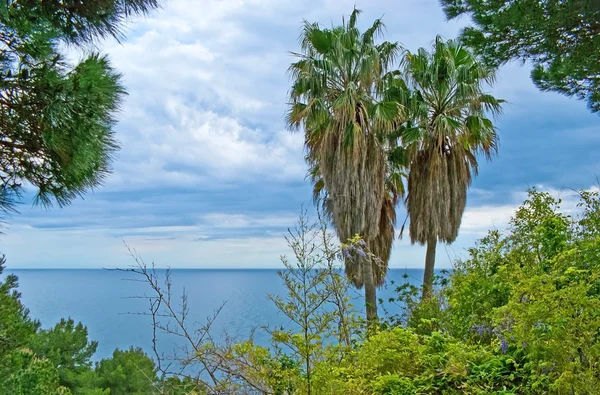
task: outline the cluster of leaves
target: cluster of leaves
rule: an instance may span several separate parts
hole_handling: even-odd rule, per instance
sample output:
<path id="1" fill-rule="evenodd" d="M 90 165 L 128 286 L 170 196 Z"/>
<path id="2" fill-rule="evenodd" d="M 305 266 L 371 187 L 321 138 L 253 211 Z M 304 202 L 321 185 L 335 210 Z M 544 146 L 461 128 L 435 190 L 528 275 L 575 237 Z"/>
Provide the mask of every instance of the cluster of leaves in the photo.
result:
<path id="1" fill-rule="evenodd" d="M 488 64 L 495 66 L 514 60 L 529 61 L 534 64 L 532 79 L 540 89 L 557 92 L 587 100 L 590 109 L 594 112 L 600 111 L 600 66 L 598 54 L 600 43 L 600 3 L 595 0 L 521 0 L 499 1 L 473 0 L 442 0 L 441 3 L 448 19 L 453 19 L 465 14 L 471 16 L 474 26 L 467 27 L 462 33 L 461 37 L 463 41 L 481 55 Z"/>
<path id="2" fill-rule="evenodd" d="M 130 16 L 146 13 L 159 6 L 159 0 L 108 0 L 88 1 L 6 0 L 0 7 L 0 211 L 10 212 L 24 190 L 24 185 L 33 186 L 37 192 L 35 201 L 47 205 L 55 201 L 60 205 L 65 205 L 88 190 L 99 185 L 110 170 L 111 163 L 118 146 L 113 133 L 114 119 L 125 91 L 119 73 L 113 69 L 107 57 L 94 53 L 84 56 L 80 62 L 73 64 L 66 60 L 64 54 L 65 45 L 81 45 L 106 36 L 122 37 L 123 24 Z"/>

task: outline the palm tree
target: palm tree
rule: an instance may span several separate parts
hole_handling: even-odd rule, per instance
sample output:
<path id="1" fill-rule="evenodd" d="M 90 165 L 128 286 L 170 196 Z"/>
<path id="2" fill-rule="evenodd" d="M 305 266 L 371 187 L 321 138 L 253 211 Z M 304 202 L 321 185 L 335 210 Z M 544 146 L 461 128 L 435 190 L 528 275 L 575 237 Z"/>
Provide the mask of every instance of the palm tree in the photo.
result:
<path id="1" fill-rule="evenodd" d="M 496 150 L 498 140 L 495 126 L 488 116 L 500 114 L 502 101 L 484 92 L 484 85 L 491 85 L 495 77 L 493 70 L 487 69 L 465 48 L 457 41 L 443 41 L 439 36 L 435 39 L 432 54 L 421 48 L 416 54 L 406 53 L 403 60 L 403 76 L 408 94 L 404 96 L 404 106 L 409 111 L 412 124 L 404 129 L 402 138 L 406 152 L 406 159 L 410 167 L 406 202 L 410 223 L 409 230 L 411 242 L 427 246 L 423 287 L 423 298 L 429 298 L 431 294 L 435 260 L 436 245 L 438 241 L 452 243 L 457 237 L 466 203 L 467 190 L 478 169 L 477 154 L 483 154 L 488 160 Z"/>
<path id="2" fill-rule="evenodd" d="M 392 101 L 382 101 L 384 77 L 398 54 L 399 47 L 397 43 L 383 42 L 376 45 L 375 40 L 381 33 L 384 26 L 381 20 L 376 20 L 371 27 L 361 33 L 355 26 L 360 10 L 354 9 L 347 22 L 343 21 L 342 25 L 328 29 L 321 28 L 318 24 L 305 22 L 300 39 L 302 52 L 292 54 L 299 59 L 290 66 L 292 85 L 290 95 L 291 101 L 287 121 L 292 129 L 304 128 L 308 163 L 316 194 L 325 196 L 323 203 L 341 242 L 345 243 L 356 234 L 360 235 L 370 250 L 381 259 L 373 260 L 358 256 L 346 259 L 346 272 L 357 288 L 364 286 L 367 317 L 370 323 L 377 316 L 376 303 L 376 285 L 381 284 L 385 275 L 393 238 L 394 206 L 386 193 L 386 155 L 378 135 L 391 131 L 401 112 L 399 103 Z"/>

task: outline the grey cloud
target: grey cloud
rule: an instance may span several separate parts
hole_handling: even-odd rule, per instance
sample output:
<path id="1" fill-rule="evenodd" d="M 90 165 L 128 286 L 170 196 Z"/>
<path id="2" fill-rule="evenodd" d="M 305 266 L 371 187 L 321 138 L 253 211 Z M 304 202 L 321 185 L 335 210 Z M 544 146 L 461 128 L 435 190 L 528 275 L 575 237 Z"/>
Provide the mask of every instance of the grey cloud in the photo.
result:
<path id="1" fill-rule="evenodd" d="M 241 254 L 242 264 L 277 265 L 277 257 L 287 250 L 281 235 L 303 202 L 310 206 L 310 187 L 304 180 L 306 166 L 303 161 L 302 136 L 287 133 L 283 120 L 289 82 L 285 72 L 292 59 L 287 51 L 296 49 L 302 18 L 325 25 L 336 24 L 356 6 L 364 10 L 363 25 L 382 15 L 387 26 L 386 39 L 399 41 L 411 50 L 430 44 L 437 32 L 451 39 L 467 21 L 446 23 L 437 0 L 317 0 L 309 2 L 272 0 L 168 0 L 165 9 L 135 23 L 124 45 L 108 42 L 102 46 L 122 73 L 128 92 L 117 130 L 122 147 L 114 172 L 104 187 L 68 208 L 47 211 L 22 207 L 22 214 L 14 217 L 3 246 L 22 265 L 47 264 L 101 266 L 108 261 L 120 262 L 124 251 L 120 238 L 126 238 L 154 258 L 191 267 L 202 253 L 215 262 L 231 261 L 235 253 Z M 594 173 L 600 173 L 597 116 L 589 114 L 582 103 L 556 94 L 538 92 L 529 79 L 529 68 L 513 64 L 501 69 L 493 93 L 510 101 L 498 122 L 501 140 L 500 155 L 491 163 L 483 162 L 470 194 L 464 234 L 455 247 L 457 251 L 472 242 L 484 228 L 502 222 L 515 202 L 514 192 L 542 182 L 551 188 L 568 184 L 575 188 L 591 184 Z M 420 266 L 422 249 L 410 247 L 404 239 L 396 244 L 392 266 Z M 231 248 L 226 255 L 219 253 L 223 248 Z M 491 225 L 489 217 L 500 218 Z M 400 208 L 399 222 L 405 218 Z"/>

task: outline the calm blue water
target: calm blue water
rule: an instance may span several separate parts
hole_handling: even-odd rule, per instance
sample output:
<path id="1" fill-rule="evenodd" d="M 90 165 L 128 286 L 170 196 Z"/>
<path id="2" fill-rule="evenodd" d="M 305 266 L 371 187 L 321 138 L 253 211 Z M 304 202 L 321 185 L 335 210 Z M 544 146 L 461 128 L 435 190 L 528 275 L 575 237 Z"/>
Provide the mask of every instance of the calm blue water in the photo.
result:
<path id="1" fill-rule="evenodd" d="M 48 270 L 5 270 L 18 276 L 23 303 L 30 309 L 32 318 L 39 319 L 45 328 L 53 326 L 63 317 L 70 317 L 85 324 L 88 328 L 90 339 L 100 342 L 94 360 L 110 357 L 115 348 L 127 348 L 131 345 L 141 347 L 150 354 L 152 334 L 150 317 L 130 314 L 148 311 L 148 299 L 131 298 L 135 296 L 151 295 L 151 290 L 146 283 L 130 280 L 142 278 L 133 274 L 99 269 L 89 270 Z M 285 290 L 275 270 L 172 270 L 173 295 L 179 297 L 184 287 L 188 295 L 188 301 L 190 312 L 189 321 L 203 323 L 221 304 L 226 303 L 213 326 L 213 333 L 218 334 L 225 330 L 230 335 L 244 338 L 248 336 L 252 328 L 264 325 L 285 325 L 289 323 L 277 310 L 266 294 L 283 294 Z M 422 279 L 422 270 L 416 269 L 390 270 L 389 278 L 399 283 L 407 280 L 402 278 L 406 273 L 408 281 L 418 284 Z M 176 344 L 176 338 L 161 335 L 159 339 L 160 351 L 170 353 Z M 379 290 L 379 296 L 385 299 L 393 295 L 392 286 Z M 258 332 L 257 342 L 266 342 L 267 336 Z M 360 298 L 357 302 L 358 309 L 362 307 Z M 165 271 L 158 271 L 162 277 Z"/>

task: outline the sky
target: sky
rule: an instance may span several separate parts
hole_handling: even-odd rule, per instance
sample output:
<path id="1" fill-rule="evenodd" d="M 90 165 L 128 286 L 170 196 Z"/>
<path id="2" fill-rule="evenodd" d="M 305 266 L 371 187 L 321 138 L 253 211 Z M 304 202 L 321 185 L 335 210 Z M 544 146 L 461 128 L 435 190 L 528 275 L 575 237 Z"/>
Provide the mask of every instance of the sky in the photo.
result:
<path id="1" fill-rule="evenodd" d="M 299 50 L 298 38 L 303 19 L 326 26 L 337 25 L 355 6 L 363 11 L 358 24 L 365 27 L 381 16 L 386 26 L 385 40 L 399 42 L 410 51 L 430 46 L 437 33 L 448 39 L 456 37 L 461 28 L 469 24 L 468 18 L 447 22 L 437 0 L 313 0 L 305 2 L 282 0 L 166 0 L 162 9 L 130 22 L 126 39 L 120 43 L 110 40 L 99 44 L 99 51 L 108 54 L 114 66 L 122 73 L 127 92 L 115 131 L 122 148 L 114 165 L 114 172 L 103 186 L 67 207 L 46 209 L 32 206 L 32 199 L 26 199 L 2 231 L 0 249 L 6 256 L 8 268 L 76 268 L 125 267 L 134 263 L 128 253 L 127 245 L 156 266 L 179 268 L 280 268 L 280 255 L 290 253 L 283 234 L 296 223 L 302 206 L 313 211 L 301 134 L 286 131 L 284 116 L 290 82 L 286 70 L 293 59 L 288 52 Z M 480 171 L 469 192 L 468 202 L 458 239 L 451 245 L 438 245 L 437 267 L 451 267 L 453 261 L 465 256 L 467 248 L 490 229 L 505 229 L 512 214 L 524 198 L 526 189 L 535 186 L 561 196 L 567 208 L 574 206 L 574 192 L 569 188 L 593 188 L 600 173 L 600 116 L 590 113 L 583 102 L 556 94 L 539 92 L 529 79 L 530 66 L 514 63 L 500 68 L 496 84 L 488 91 L 508 102 L 497 122 L 500 140 L 499 151 L 490 163 L 481 158 Z M 394 268 L 422 268 L 425 248 L 411 245 L 406 237 L 395 242 L 389 265 Z M 405 210 L 399 206 L 398 221 L 405 219 Z"/>

